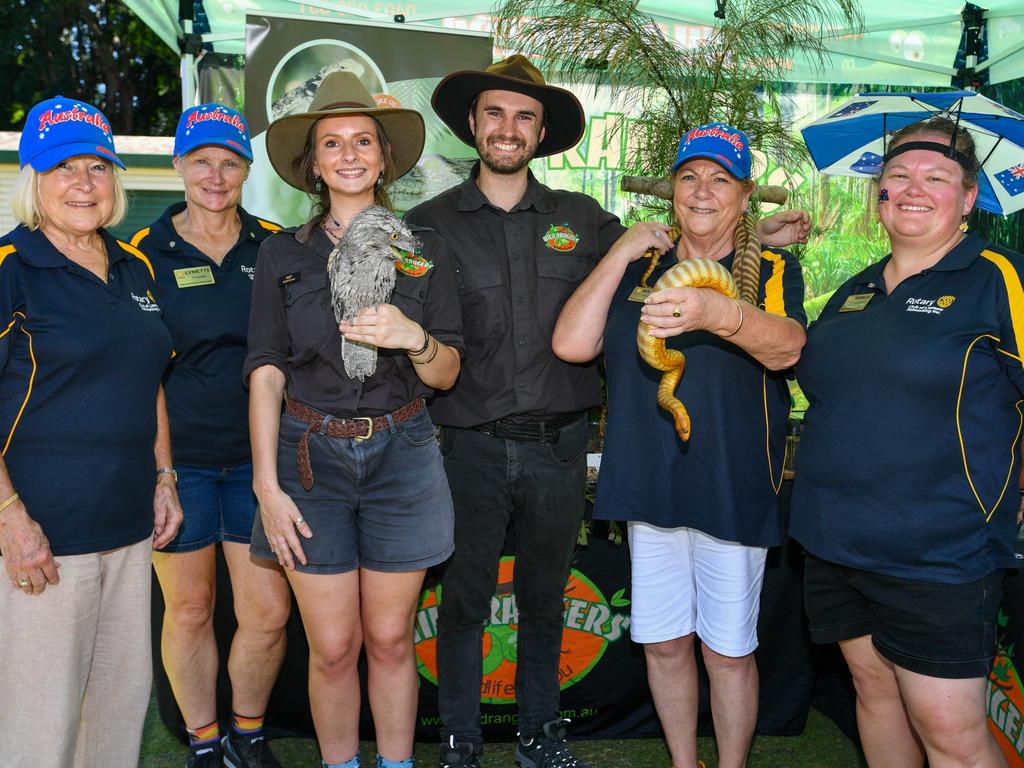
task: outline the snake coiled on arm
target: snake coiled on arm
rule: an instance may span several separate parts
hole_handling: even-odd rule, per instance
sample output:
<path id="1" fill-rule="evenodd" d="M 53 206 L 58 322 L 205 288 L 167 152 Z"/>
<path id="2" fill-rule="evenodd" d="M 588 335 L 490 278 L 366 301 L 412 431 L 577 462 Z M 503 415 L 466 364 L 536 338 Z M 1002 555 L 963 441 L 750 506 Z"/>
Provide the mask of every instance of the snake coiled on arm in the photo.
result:
<path id="1" fill-rule="evenodd" d="M 691 428 L 689 416 L 682 402 L 674 396 L 685 367 L 685 357 L 682 352 L 666 348 L 665 338 L 650 336 L 651 326 L 641 321 L 637 330 L 637 346 L 643 360 L 654 368 L 664 372 L 657 390 L 657 404 L 672 414 L 677 434 L 684 442 L 689 440 Z M 654 285 L 653 290 L 683 287 L 710 288 L 734 299 L 738 297 L 737 287 L 732 275 L 717 261 L 705 259 L 687 259 L 673 266 L 662 275 Z"/>

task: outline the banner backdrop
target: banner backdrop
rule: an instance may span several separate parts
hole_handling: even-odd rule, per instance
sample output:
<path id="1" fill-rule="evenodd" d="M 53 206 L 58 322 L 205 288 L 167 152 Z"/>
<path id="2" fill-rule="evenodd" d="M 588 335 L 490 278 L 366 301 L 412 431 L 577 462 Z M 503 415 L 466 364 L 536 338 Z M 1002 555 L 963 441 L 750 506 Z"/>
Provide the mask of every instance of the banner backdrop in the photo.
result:
<path id="1" fill-rule="evenodd" d="M 308 196 L 282 183 L 267 159 L 265 143 L 266 128 L 274 118 L 306 110 L 320 81 L 329 72 L 341 70 L 354 71 L 380 105 L 414 109 L 422 114 L 426 127 L 426 143 L 422 159 L 414 169 L 391 187 L 391 199 L 402 212 L 460 182 L 468 173 L 475 151 L 457 139 L 432 112 L 429 99 L 442 76 L 461 69 L 483 69 L 493 61 L 490 37 L 472 31 L 460 32 L 409 25 L 327 21 L 301 17 L 250 15 L 246 17 L 247 43 L 244 113 L 251 129 L 254 160 L 252 171 L 243 191 L 245 206 L 264 217 L 292 227 L 307 220 L 309 209 Z"/>

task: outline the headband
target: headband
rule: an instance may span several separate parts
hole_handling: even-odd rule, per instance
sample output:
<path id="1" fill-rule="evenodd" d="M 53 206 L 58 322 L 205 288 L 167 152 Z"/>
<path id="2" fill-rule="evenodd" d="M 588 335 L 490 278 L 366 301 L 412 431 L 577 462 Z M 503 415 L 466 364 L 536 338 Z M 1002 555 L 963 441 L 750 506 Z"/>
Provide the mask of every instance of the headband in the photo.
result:
<path id="1" fill-rule="evenodd" d="M 918 150 L 925 150 L 937 152 L 955 161 L 967 172 L 976 172 L 978 168 L 976 161 L 961 153 L 952 145 L 929 141 L 910 141 L 898 145 L 886 153 L 883 158 L 883 164 L 887 163 L 896 156 L 909 151 Z"/>

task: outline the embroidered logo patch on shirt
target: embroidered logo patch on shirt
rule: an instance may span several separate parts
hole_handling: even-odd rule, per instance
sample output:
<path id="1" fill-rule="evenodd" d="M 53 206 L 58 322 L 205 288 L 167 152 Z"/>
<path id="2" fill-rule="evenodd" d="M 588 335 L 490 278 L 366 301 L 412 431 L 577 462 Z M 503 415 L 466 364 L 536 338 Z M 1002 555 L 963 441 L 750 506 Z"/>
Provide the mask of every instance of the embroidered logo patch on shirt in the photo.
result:
<path id="1" fill-rule="evenodd" d="M 421 249 L 417 249 L 415 253 L 395 249 L 399 255 L 394 261 L 395 268 L 404 274 L 414 277 L 420 277 L 427 273 L 433 266 L 433 262 L 423 257 Z"/>
<path id="2" fill-rule="evenodd" d="M 574 250 L 580 238 L 570 227 L 567 223 L 563 225 L 552 225 L 542 238 L 548 247 L 554 250 L 562 252 L 566 252 Z"/>
<path id="3" fill-rule="evenodd" d="M 151 291 L 147 290 L 145 296 L 140 296 L 130 291 L 132 297 L 143 311 L 150 312 L 156 312 L 160 311 L 160 308 L 156 301 L 156 300 Z"/>
<path id="4" fill-rule="evenodd" d="M 955 296 L 945 295 L 933 300 L 916 298 L 908 298 L 906 301 L 906 311 L 916 313 L 936 315 L 940 315 L 946 309 L 954 303 Z"/>

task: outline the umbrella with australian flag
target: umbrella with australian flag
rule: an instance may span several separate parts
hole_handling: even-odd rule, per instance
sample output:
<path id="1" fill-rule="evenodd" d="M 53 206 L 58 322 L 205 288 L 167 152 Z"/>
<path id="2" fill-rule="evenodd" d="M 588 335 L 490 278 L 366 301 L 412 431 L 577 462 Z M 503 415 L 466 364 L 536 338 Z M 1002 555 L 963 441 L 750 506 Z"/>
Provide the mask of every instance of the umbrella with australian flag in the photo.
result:
<path id="1" fill-rule="evenodd" d="M 1005 215 L 1024 209 L 1024 116 L 973 91 L 948 91 L 935 93 L 861 93 L 836 110 L 802 128 L 801 132 L 817 169 L 826 174 L 873 178 L 880 172 L 883 157 L 892 134 L 907 125 L 933 117 L 945 116 L 971 133 L 982 169 L 979 175 L 977 207 L 990 212 Z"/>

